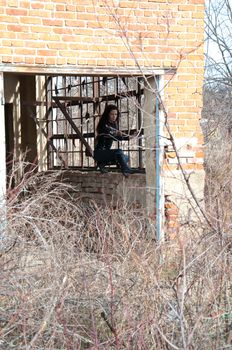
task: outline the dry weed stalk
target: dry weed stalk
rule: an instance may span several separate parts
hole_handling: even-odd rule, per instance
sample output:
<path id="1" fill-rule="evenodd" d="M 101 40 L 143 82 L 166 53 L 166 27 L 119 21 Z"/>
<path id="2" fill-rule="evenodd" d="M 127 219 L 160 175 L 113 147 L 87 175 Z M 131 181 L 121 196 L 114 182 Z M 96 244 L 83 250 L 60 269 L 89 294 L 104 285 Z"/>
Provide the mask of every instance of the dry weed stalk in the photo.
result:
<path id="1" fill-rule="evenodd" d="M 179 234 L 178 240 L 157 244 L 151 237 L 151 228 L 147 223 L 146 219 L 130 208 L 101 208 L 93 203 L 88 206 L 74 204 L 70 198 L 68 186 L 54 181 L 53 177 L 34 177 L 27 181 L 27 186 L 8 208 L 7 221 L 1 247 L 1 278 L 0 305 L 1 339 L 0 348 L 5 350 L 16 349 L 100 349 L 187 349 L 225 349 L 230 347 L 231 311 L 231 272 L 229 268 L 231 261 L 231 241 L 227 240 L 222 241 L 219 235 L 203 235 L 196 225 Z"/>

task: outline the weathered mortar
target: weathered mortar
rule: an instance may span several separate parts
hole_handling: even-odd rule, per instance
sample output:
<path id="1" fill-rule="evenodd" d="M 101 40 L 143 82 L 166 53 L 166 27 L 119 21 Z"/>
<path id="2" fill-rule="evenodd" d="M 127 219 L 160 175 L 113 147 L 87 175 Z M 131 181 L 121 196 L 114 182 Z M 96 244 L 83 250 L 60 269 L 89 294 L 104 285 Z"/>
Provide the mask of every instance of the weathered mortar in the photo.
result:
<path id="1" fill-rule="evenodd" d="M 145 209 L 146 207 L 146 181 L 145 174 L 134 174 L 126 178 L 121 174 L 119 173 L 110 172 L 106 174 L 102 174 L 98 172 L 83 172 L 77 171 L 65 170 L 58 174 L 58 179 L 64 183 L 70 184 L 73 190 L 68 190 L 73 200 L 87 202 L 92 200 L 98 204 L 115 206 L 122 205 L 131 205 Z"/>

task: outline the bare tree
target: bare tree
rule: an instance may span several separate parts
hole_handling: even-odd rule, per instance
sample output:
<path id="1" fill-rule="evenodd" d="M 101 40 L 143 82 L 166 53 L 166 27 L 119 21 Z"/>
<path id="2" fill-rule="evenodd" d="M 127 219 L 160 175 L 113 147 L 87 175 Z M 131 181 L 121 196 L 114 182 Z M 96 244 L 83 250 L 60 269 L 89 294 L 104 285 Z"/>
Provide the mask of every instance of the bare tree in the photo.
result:
<path id="1" fill-rule="evenodd" d="M 206 9 L 206 26 L 205 24 L 206 32 L 206 76 L 207 82 L 216 83 L 222 84 L 231 87 L 232 85 L 232 66 L 231 68 L 232 60 L 232 4 L 230 0 L 209 0 Z"/>
<path id="2" fill-rule="evenodd" d="M 232 83 L 232 2 L 229 0 L 209 0 L 206 7 L 205 27 L 206 31 L 206 62 L 204 96 L 204 105 L 202 113 L 202 125 L 205 138 L 205 152 L 206 156 L 205 160 L 207 176 L 207 188 L 208 202 L 212 202 L 215 210 L 215 200 L 217 197 L 217 207 L 225 208 L 225 197 L 230 193 L 231 171 L 229 166 L 231 162 L 231 132 L 232 128 L 231 105 Z"/>

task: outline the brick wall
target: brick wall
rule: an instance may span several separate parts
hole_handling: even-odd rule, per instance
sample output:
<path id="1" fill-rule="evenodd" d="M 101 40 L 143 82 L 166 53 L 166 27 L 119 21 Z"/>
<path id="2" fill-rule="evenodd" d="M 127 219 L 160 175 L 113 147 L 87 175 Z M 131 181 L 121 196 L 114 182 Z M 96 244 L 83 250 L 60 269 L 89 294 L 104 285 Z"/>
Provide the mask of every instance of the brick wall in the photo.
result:
<path id="1" fill-rule="evenodd" d="M 69 190 L 72 200 L 77 201 L 88 202 L 92 200 L 96 203 L 102 205 L 110 205 L 114 207 L 118 206 L 129 205 L 146 210 L 146 179 L 145 174 L 134 174 L 126 179 L 121 173 L 112 173 L 102 174 L 98 172 L 90 172 L 86 173 L 78 171 L 65 170 L 57 173 L 57 180 L 71 185 L 71 190 Z M 49 174 L 54 173 L 51 171 L 46 173 Z"/>
<path id="2" fill-rule="evenodd" d="M 122 174 L 118 173 L 110 172 L 106 174 L 102 174 L 94 171 L 88 173 L 75 170 L 64 170 L 62 171 L 48 171 L 40 174 L 52 175 L 53 182 L 55 178 L 59 183 L 67 184 L 66 190 L 68 194 L 68 199 L 77 204 L 84 203 L 92 205 L 96 204 L 102 207 L 108 207 L 115 209 L 129 208 L 138 209 L 140 213 L 148 214 L 148 218 L 153 220 L 155 216 L 150 216 L 147 204 L 147 193 L 148 189 L 146 185 L 146 174 L 134 174 L 126 178 Z M 164 210 L 164 216 L 162 224 L 166 238 L 175 238 L 179 231 L 179 211 L 176 205 L 168 197 L 165 197 Z"/>
<path id="3" fill-rule="evenodd" d="M 2 63 L 18 63 L 30 65 L 71 65 L 78 66 L 82 65 L 93 66 L 136 66 L 134 57 L 142 67 L 148 66 L 161 67 L 176 67 L 178 61 L 183 58 L 188 60 L 202 62 L 202 50 L 197 49 L 203 42 L 203 12 L 204 0 L 174 0 L 170 1 L 160 0 L 119 1 L 107 0 L 56 0 L 52 1 L 0 0 L 0 32 L 1 44 L 0 59 Z M 187 80 L 189 73 L 185 72 Z M 118 2 L 118 6 L 112 4 Z"/>
<path id="4" fill-rule="evenodd" d="M 7 72 L 42 74 L 48 73 L 63 74 L 106 74 L 110 75 L 123 73 L 134 74 L 154 74 L 165 68 L 164 86 L 164 104 L 170 131 L 175 140 L 181 162 L 185 170 L 197 173 L 203 172 L 203 153 L 202 149 L 203 139 L 199 121 L 201 116 L 203 72 L 204 60 L 203 54 L 204 34 L 204 0 L 61 0 L 30 0 L 0 0 L 0 71 Z M 165 175 L 165 193 L 169 195 L 178 191 L 181 178 L 176 178 L 179 171 L 178 161 L 172 144 L 165 139 L 165 157 L 164 168 L 170 175 Z M 203 188 L 203 176 L 194 178 L 195 188 Z M 164 130 L 165 136 L 169 137 L 167 130 Z"/>
<path id="5" fill-rule="evenodd" d="M 37 1 L 19 0 L 0 0 L 0 70 L 16 71 L 21 67 L 26 67 L 28 72 L 42 69 L 47 72 L 52 69 L 70 68 L 70 72 L 76 74 L 81 71 L 94 72 L 98 69 L 104 68 L 110 72 L 117 72 L 121 67 L 128 72 L 140 71 L 150 72 L 158 68 L 177 68 L 177 75 L 166 75 L 165 103 L 171 131 L 175 138 L 179 140 L 178 146 L 182 153 L 181 161 L 186 169 L 202 169 L 203 156 L 202 149 L 202 135 L 199 123 L 202 101 L 203 60 L 204 0 L 126 0 L 52 0 Z M 177 169 L 177 158 L 167 156 L 166 161 L 167 168 Z M 170 144 L 167 149 L 168 153 L 173 151 Z"/>

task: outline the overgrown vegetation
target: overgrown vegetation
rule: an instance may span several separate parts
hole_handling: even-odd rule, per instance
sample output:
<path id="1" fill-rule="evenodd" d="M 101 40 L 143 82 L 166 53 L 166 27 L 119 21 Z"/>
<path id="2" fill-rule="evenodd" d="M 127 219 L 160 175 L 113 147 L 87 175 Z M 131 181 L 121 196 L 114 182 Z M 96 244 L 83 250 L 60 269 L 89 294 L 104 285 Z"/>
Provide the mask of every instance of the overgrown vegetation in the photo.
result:
<path id="1" fill-rule="evenodd" d="M 231 171 L 232 151 L 231 145 L 232 131 L 232 121 L 230 111 L 231 97 L 232 89 L 219 84 L 215 85 L 206 85 L 204 92 L 204 107 L 202 113 L 202 125 L 205 138 L 205 159 L 206 181 L 205 201 L 208 213 L 215 224 L 218 230 L 223 232 L 231 229 L 230 228 L 232 215 L 230 207 L 231 207 L 231 181 L 232 175 Z"/>
<path id="2" fill-rule="evenodd" d="M 9 204 L 4 233 L 1 242 L 1 276 L 0 305 L 1 339 L 0 348 L 5 350 L 16 349 L 108 349 L 225 349 L 231 346 L 231 328 L 232 324 L 231 301 L 231 232 L 217 234 L 201 224 L 187 227 L 179 233 L 178 239 L 157 244 L 154 239 L 155 234 L 154 229 L 141 214 L 129 208 L 99 208 L 92 203 L 91 207 L 75 205 L 69 199 L 69 187 L 55 182 L 53 176 L 39 179 L 43 186 L 33 186 L 38 180 L 33 176 L 26 183 L 33 195 L 19 193 Z"/>

